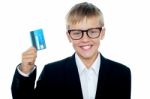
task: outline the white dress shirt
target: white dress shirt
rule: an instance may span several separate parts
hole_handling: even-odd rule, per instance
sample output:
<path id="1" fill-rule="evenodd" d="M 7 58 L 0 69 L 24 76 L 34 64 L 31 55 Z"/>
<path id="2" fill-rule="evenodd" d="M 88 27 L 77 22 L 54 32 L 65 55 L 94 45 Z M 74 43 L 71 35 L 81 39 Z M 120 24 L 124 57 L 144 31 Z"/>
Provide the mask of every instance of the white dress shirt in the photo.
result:
<path id="1" fill-rule="evenodd" d="M 90 68 L 86 68 L 86 67 L 77 54 L 75 54 L 75 59 L 77 66 L 79 74 L 81 85 L 83 97 L 83 99 L 95 99 L 95 98 L 97 87 L 98 78 L 100 66 L 100 55 L 99 53 L 95 61 L 91 66 Z"/>

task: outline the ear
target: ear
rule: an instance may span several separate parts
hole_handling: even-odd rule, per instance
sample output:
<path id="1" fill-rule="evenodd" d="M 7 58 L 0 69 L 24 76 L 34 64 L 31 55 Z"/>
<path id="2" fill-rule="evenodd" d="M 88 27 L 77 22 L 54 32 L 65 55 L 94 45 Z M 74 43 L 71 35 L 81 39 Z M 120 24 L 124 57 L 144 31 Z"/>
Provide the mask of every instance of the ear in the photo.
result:
<path id="1" fill-rule="evenodd" d="M 70 43 L 73 41 L 71 39 L 68 32 L 66 32 L 67 37 Z"/>
<path id="2" fill-rule="evenodd" d="M 100 38 L 102 41 L 104 39 L 105 33 L 105 27 L 103 27 L 101 31 Z"/>

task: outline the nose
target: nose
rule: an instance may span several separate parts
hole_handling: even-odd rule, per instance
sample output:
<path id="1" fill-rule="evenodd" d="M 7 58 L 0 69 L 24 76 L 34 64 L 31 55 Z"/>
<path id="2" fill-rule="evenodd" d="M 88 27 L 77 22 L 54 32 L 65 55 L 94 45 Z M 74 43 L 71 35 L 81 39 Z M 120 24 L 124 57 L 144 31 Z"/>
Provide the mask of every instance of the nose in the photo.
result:
<path id="1" fill-rule="evenodd" d="M 83 34 L 82 41 L 87 42 L 85 41 L 89 41 L 89 36 L 88 38 L 87 32 L 83 32 Z"/>

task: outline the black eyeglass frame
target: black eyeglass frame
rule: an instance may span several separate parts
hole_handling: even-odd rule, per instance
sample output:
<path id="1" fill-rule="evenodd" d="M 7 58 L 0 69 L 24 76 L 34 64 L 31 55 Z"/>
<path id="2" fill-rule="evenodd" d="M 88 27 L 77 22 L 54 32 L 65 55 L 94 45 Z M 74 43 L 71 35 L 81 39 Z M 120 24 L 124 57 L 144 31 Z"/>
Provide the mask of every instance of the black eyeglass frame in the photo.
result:
<path id="1" fill-rule="evenodd" d="M 95 28 L 90 28 L 86 30 L 76 29 L 72 29 L 68 30 L 68 32 L 71 38 L 71 39 L 76 40 L 81 40 L 79 39 L 83 38 L 84 34 L 84 31 L 88 37 L 94 39 L 99 37 L 103 27 L 97 27 Z M 70 34 L 71 32 L 72 31 L 81 31 L 82 35 L 80 38 L 76 39 L 72 38 L 71 34 Z M 87 32 L 93 29 L 99 29 L 99 35 L 93 38 L 94 37 L 90 37 L 88 33 L 90 32 Z"/>

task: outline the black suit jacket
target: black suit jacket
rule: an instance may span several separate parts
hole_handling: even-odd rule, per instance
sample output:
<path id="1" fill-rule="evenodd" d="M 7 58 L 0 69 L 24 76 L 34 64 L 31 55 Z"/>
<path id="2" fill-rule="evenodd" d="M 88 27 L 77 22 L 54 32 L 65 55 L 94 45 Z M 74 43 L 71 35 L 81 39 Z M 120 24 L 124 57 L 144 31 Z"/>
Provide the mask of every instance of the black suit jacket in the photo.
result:
<path id="1" fill-rule="evenodd" d="M 35 84 L 34 84 L 36 76 L 36 70 L 28 77 L 24 77 L 19 74 L 17 70 L 16 71 L 14 75 L 14 76 L 11 89 L 12 89 L 12 93 L 13 99 L 83 99 L 80 81 L 77 67 L 75 61 L 75 55 L 72 56 L 67 58 L 59 61 L 47 64 L 43 69 L 43 70 L 36 84 L 36 86 L 34 89 Z M 97 89 L 96 94 L 96 98 L 94 99 L 130 99 L 131 91 L 131 74 L 130 69 L 122 64 L 115 62 L 105 58 L 101 55 L 101 62 L 99 74 Z"/>

